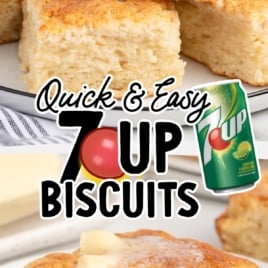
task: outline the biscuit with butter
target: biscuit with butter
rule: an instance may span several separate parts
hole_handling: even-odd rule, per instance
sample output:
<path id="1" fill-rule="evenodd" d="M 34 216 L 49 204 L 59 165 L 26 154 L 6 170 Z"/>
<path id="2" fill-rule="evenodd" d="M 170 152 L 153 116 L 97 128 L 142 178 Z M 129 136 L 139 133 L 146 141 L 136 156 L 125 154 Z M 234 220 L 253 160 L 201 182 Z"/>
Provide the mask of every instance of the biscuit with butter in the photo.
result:
<path id="1" fill-rule="evenodd" d="M 240 268 L 257 268 L 257 265 L 249 261 L 229 254 L 219 250 L 209 244 L 190 239 L 178 239 L 167 233 L 162 231 L 152 230 L 139 230 L 134 232 L 115 234 L 104 231 L 94 231 L 83 233 L 81 237 L 81 246 L 80 250 L 68 255 L 60 254 L 52 254 L 28 264 L 25 268 L 127 268 L 125 267 L 134 268 L 140 267 L 147 268 L 158 268 L 162 267 L 171 268 L 181 267 L 188 268 L 216 268 L 214 267 L 223 268 L 227 267 Z"/>
<path id="2" fill-rule="evenodd" d="M 35 93 L 52 77 L 56 76 L 62 79 L 65 90 L 78 92 L 85 83 L 91 88 L 99 90 L 105 80 L 106 75 L 114 76 L 108 87 L 113 91 L 116 98 L 120 98 L 128 88 L 129 83 L 135 80 L 139 80 L 150 96 L 154 89 L 153 84 L 169 76 L 175 76 L 176 80 L 172 88 L 178 88 L 181 84 L 182 77 L 184 73 L 184 62 L 179 58 L 180 46 L 179 18 L 172 0 L 134 0 L 130 1 L 106 0 L 23 0 L 23 6 L 24 21 L 22 33 L 19 45 L 19 55 L 28 91 Z"/>

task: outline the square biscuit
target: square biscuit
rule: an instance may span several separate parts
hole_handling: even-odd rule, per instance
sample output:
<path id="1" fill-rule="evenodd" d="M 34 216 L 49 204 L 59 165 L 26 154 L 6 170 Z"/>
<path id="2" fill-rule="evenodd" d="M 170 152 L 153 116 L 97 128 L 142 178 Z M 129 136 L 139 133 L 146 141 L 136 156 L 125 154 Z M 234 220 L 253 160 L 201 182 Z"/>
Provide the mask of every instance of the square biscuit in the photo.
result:
<path id="1" fill-rule="evenodd" d="M 223 75 L 232 78 L 236 78 L 255 86 L 261 86 L 268 85 L 268 0 L 251 1 L 237 0 L 179 0 L 177 4 L 181 25 L 182 52 L 186 55 L 196 60 L 205 64 L 215 73 Z"/>
<path id="2" fill-rule="evenodd" d="M 115 98 L 120 98 L 127 89 L 129 83 L 134 80 L 140 80 L 150 95 L 153 89 L 153 84 L 171 75 L 175 76 L 177 81 L 174 87 L 180 86 L 184 70 L 184 62 L 179 58 L 180 46 L 179 17 L 172 0 L 124 0 L 23 0 L 23 11 L 24 17 L 22 34 L 19 46 L 19 54 L 22 68 L 25 73 L 25 80 L 29 91 L 35 93 L 51 77 L 56 76 L 62 79 L 65 89 L 71 91 L 79 91 L 83 84 L 88 84 L 90 88 L 98 89 L 108 74 L 114 76 L 109 89 L 114 90 Z"/>

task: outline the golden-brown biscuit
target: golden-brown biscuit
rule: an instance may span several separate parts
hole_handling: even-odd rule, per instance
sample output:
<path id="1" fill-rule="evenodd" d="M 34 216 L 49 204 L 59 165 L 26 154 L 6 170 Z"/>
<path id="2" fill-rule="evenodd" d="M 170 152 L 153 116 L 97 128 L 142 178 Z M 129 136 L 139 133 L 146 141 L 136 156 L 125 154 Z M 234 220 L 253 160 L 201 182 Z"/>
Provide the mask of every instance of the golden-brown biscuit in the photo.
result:
<path id="1" fill-rule="evenodd" d="M 29 91 L 36 93 L 45 82 L 53 76 L 61 77 L 67 91 L 79 91 L 83 84 L 88 84 L 89 88 L 99 89 L 108 73 L 114 77 L 109 87 L 115 92 L 115 96 L 119 98 L 128 88 L 128 84 L 134 80 L 139 80 L 151 95 L 153 90 L 153 84 L 171 75 L 176 77 L 177 81 L 173 87 L 179 88 L 184 71 L 184 63 L 179 57 L 180 45 L 179 18 L 172 0 L 134 0 L 130 1 L 104 0 L 23 0 L 23 11 L 24 17 L 22 34 L 19 46 L 19 55 L 25 75 L 25 80 Z"/>
<path id="2" fill-rule="evenodd" d="M 121 239 L 124 244 L 121 248 L 117 248 L 111 247 L 111 249 L 101 253 L 102 254 L 82 255 L 77 252 L 73 254 L 59 254 L 49 255 L 26 266 L 26 268 L 76 268 L 76 264 L 79 268 L 97 267 L 112 267 L 123 268 L 127 267 L 132 268 L 142 267 L 151 268 L 173 268 L 177 267 L 192 268 L 232 268 L 256 268 L 257 266 L 251 262 L 244 259 L 233 256 L 217 249 L 209 244 L 200 242 L 192 239 L 178 239 L 162 231 L 150 230 L 137 230 L 139 231 L 120 234 L 116 235 Z M 100 266 L 99 258 L 95 256 L 114 261 L 114 263 L 110 262 L 108 266 L 103 261 Z M 94 250 L 94 241 L 90 241 L 93 248 Z M 90 262 L 90 258 L 94 258 L 94 263 Z M 97 259 L 98 265 L 93 265 Z M 81 259 L 88 257 L 86 261 Z M 75 262 L 78 257 L 78 264 Z M 109 243 L 109 241 L 104 241 L 104 243 Z M 82 264 L 87 262 L 87 266 Z"/>
<path id="3" fill-rule="evenodd" d="M 213 72 L 233 78 L 237 78 L 256 86 L 267 85 L 268 81 L 268 23 L 267 19 L 268 7 L 268 0 L 251 1 L 239 0 L 179 0 L 177 7 L 181 23 L 182 52 L 186 55 L 207 65 Z"/>
<path id="4" fill-rule="evenodd" d="M 43 258 L 41 258 L 25 266 L 25 268 L 75 268 L 77 263 L 77 257 L 75 253 L 71 254 L 65 253 L 52 253 L 47 255 Z"/>
<path id="5" fill-rule="evenodd" d="M 256 188 L 250 191 L 234 195 L 230 197 L 228 206 L 226 210 L 216 221 L 216 228 L 222 243 L 225 250 L 240 253 L 266 261 L 268 261 L 268 170 L 262 171 L 262 177 Z"/>

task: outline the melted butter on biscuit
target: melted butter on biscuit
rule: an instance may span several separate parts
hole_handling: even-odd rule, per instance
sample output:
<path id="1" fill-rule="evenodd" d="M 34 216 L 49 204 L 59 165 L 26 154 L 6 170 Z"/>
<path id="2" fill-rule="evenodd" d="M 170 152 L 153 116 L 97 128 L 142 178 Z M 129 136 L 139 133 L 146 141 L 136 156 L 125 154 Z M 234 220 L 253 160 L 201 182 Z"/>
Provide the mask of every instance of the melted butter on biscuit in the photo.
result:
<path id="1" fill-rule="evenodd" d="M 140 267 L 148 267 L 155 265 L 165 267 L 168 262 L 171 267 L 182 267 L 186 263 L 190 263 L 193 265 L 197 265 L 204 260 L 204 256 L 199 246 L 195 241 L 180 239 L 167 239 L 162 237 L 150 235 L 146 235 L 130 238 L 126 237 L 122 238 L 110 232 L 102 231 L 94 231 L 85 233 L 81 234 L 80 249 L 80 257 L 78 261 L 77 268 L 106 268 L 135 266 Z"/>

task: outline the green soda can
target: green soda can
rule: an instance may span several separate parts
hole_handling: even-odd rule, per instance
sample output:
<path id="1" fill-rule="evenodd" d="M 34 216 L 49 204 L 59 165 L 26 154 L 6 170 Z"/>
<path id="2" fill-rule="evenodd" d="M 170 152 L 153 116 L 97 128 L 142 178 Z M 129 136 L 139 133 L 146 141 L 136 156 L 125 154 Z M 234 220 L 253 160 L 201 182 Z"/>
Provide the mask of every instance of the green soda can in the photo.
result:
<path id="1" fill-rule="evenodd" d="M 200 88 L 196 88 L 201 92 L 207 92 L 211 105 L 204 113 L 202 117 L 195 126 L 195 131 L 197 136 L 200 152 L 204 181 L 207 188 L 215 193 L 224 194 L 232 193 L 248 189 L 254 186 L 259 177 L 259 164 L 256 158 L 253 137 L 248 109 L 247 98 L 240 80 L 228 80 L 217 83 L 212 83 Z"/>

